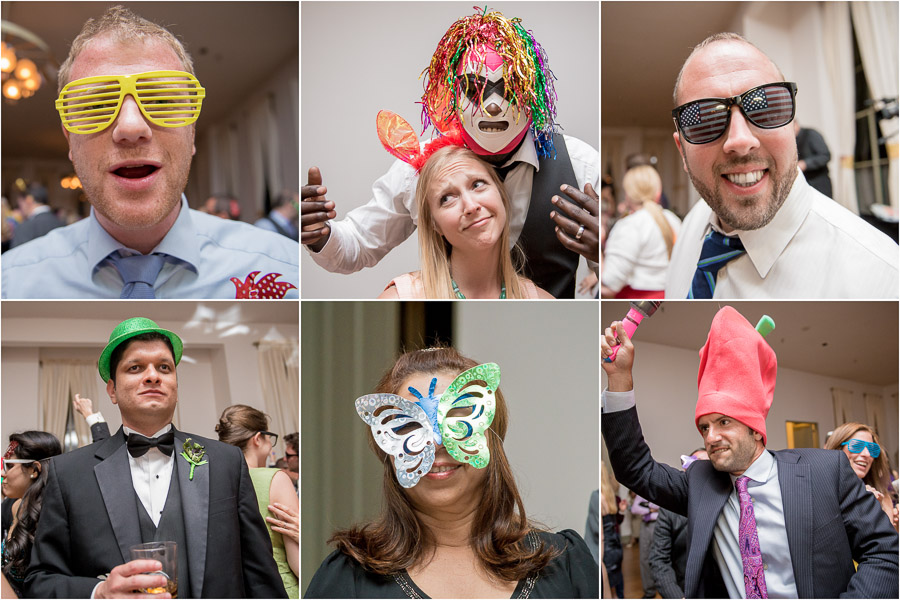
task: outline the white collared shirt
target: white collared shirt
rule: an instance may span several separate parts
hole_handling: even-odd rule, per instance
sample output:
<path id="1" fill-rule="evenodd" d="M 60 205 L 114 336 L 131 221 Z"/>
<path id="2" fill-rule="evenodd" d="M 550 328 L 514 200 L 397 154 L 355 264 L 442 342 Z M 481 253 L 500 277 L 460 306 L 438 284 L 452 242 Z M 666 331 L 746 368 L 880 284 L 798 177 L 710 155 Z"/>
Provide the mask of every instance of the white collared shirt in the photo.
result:
<path id="1" fill-rule="evenodd" d="M 648 210 L 641 209 L 617 221 L 611 230 L 605 246 L 603 266 L 601 275 L 603 285 L 618 293 L 626 285 L 638 290 L 659 291 L 664 290 L 669 260 L 668 251 L 659 225 Z M 677 216 L 669 210 L 662 210 L 677 239 L 681 224 Z"/>
<path id="2" fill-rule="evenodd" d="M 749 477 L 748 490 L 752 500 L 764 570 L 764 575 L 769 598 L 798 598 L 785 524 L 783 503 L 778 476 L 777 462 L 769 451 L 765 450 L 742 475 Z M 732 490 L 716 522 L 712 550 L 731 598 L 746 598 L 739 538 L 740 508 L 739 497 L 734 484 L 737 476 L 729 475 L 732 482 Z"/>
<path id="3" fill-rule="evenodd" d="M 770 223 L 757 230 L 735 232 L 748 252 L 729 262 L 718 272 L 714 299 L 766 298 L 897 298 L 900 294 L 900 249 L 891 239 L 836 202 L 809 186 L 800 170 L 784 203 Z M 673 252 L 666 284 L 666 298 L 686 299 L 695 272 L 704 238 L 712 228 L 722 233 L 717 217 L 706 202 L 696 202 L 684 221 Z"/>
<path id="4" fill-rule="evenodd" d="M 373 184 L 373 198 L 366 204 L 352 210 L 341 220 L 329 222 L 332 231 L 326 244 L 318 253 L 307 248 L 311 257 L 319 266 L 333 273 L 352 273 L 375 265 L 391 250 L 407 239 L 416 229 L 418 215 L 415 200 L 415 193 L 418 177 L 413 167 L 398 159 L 393 164 L 387 173 Z M 521 146 L 503 166 L 519 162 L 507 175 L 504 184 L 511 200 L 508 215 L 511 247 L 518 239 L 523 229 L 531 199 L 533 173 L 540 168 L 532 134 L 529 130 Z M 599 178 L 599 156 L 595 149 L 579 139 L 563 135 L 579 190 L 583 190 L 586 182 L 597 189 Z"/>
<path id="5" fill-rule="evenodd" d="M 171 456 L 167 456 L 157 448 L 151 448 L 142 456 L 135 458 L 129 452 L 128 457 L 133 487 L 142 504 L 156 526 L 158 526 L 166 501 L 174 466 L 175 452 Z M 167 432 L 173 427 L 169 424 L 149 437 L 157 437 Z M 137 432 L 127 427 L 122 426 L 126 435 Z"/>

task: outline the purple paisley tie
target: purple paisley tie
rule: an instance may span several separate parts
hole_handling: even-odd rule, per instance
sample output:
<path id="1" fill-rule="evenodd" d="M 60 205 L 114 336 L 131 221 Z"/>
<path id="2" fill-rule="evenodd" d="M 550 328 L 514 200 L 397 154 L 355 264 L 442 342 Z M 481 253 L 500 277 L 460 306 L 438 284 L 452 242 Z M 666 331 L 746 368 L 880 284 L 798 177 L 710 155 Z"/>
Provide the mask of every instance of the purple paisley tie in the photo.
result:
<path id="1" fill-rule="evenodd" d="M 746 598 L 768 598 L 767 590 L 754 510 L 751 497 L 748 491 L 749 477 L 742 476 L 737 479 L 735 483 L 739 498 L 740 510 L 740 515 L 738 536 L 743 568 Z"/>

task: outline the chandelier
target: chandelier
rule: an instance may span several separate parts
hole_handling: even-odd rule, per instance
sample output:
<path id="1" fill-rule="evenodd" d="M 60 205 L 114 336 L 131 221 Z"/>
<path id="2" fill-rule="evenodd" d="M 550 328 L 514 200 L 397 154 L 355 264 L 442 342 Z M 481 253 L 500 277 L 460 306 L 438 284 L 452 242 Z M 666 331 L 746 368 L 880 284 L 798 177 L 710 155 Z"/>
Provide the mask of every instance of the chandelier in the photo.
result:
<path id="1" fill-rule="evenodd" d="M 3 20 L 0 24 L 0 32 L 2 36 L 0 43 L 0 72 L 2 72 L 2 94 L 9 103 L 32 96 L 41 87 L 48 75 L 54 79 L 58 65 L 53 58 L 48 45 L 40 38 L 28 30 L 9 21 Z"/>

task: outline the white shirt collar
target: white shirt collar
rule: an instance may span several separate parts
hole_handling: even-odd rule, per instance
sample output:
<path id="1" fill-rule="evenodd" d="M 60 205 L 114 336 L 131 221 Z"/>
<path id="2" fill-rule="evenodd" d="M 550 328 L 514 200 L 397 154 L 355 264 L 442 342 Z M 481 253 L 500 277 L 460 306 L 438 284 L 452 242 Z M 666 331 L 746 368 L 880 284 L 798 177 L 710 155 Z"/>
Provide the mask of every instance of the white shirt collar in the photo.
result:
<path id="1" fill-rule="evenodd" d="M 749 478 L 753 481 L 759 484 L 763 484 L 767 482 L 771 476 L 774 457 L 768 450 L 764 449 L 760 456 L 747 468 L 741 476 L 745 476 Z M 728 474 L 731 478 L 733 486 L 739 476 Z"/>
<path id="2" fill-rule="evenodd" d="M 762 228 L 747 231 L 737 230 L 728 235 L 737 235 L 743 244 L 754 267 L 761 278 L 765 278 L 779 257 L 796 234 L 809 213 L 812 200 L 811 196 L 805 193 L 809 186 L 798 167 L 797 174 L 788 196 L 771 221 Z M 715 212 L 710 211 L 709 221 L 712 228 L 724 235 Z"/>
<path id="3" fill-rule="evenodd" d="M 154 437 L 158 437 L 163 434 L 167 432 L 172 428 L 172 424 L 170 423 L 149 437 L 153 438 Z M 137 433 L 139 435 L 144 435 L 128 427 L 123 425 L 123 430 L 126 435 L 129 435 L 133 433 Z"/>

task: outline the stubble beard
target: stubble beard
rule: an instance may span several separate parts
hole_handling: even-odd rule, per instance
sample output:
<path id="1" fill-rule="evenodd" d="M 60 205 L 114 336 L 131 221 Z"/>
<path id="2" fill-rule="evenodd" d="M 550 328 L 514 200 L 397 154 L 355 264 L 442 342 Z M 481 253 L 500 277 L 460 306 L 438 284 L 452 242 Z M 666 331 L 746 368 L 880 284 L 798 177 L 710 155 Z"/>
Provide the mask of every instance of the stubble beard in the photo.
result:
<path id="1" fill-rule="evenodd" d="M 73 164 L 92 207 L 105 218 L 124 230 L 141 230 L 150 228 L 160 223 L 173 211 L 180 201 L 188 180 L 192 158 L 188 153 L 188 160 L 179 162 L 173 160 L 172 154 L 167 152 L 164 156 L 163 162 L 166 173 L 160 173 L 165 178 L 159 192 L 150 196 L 141 193 L 132 195 L 125 192 L 119 192 L 114 196 L 106 191 L 102 183 L 107 174 L 100 166 L 82 163 L 81 157 L 73 154 Z M 141 203 L 140 207 L 131 205 Z"/>
<path id="2" fill-rule="evenodd" d="M 726 202 L 722 194 L 721 174 L 716 173 L 716 186 L 710 187 L 695 175 L 688 160 L 684 160 L 692 184 L 723 224 L 733 229 L 747 231 L 762 228 L 773 219 L 791 191 L 797 170 L 797 159 L 795 155 L 789 167 L 783 172 L 778 171 L 773 161 L 767 161 L 767 173 L 773 183 L 772 189 L 767 199 L 760 194 L 736 199 Z M 731 161 L 725 165 L 720 166 L 719 170 L 723 171 L 746 164 L 760 164 L 759 160 L 752 156 L 745 156 L 740 159 Z"/>
<path id="3" fill-rule="evenodd" d="M 752 463 L 756 447 L 751 434 L 750 441 L 742 440 L 730 445 L 730 456 L 724 459 L 708 451 L 713 466 L 716 470 L 731 473 L 746 470 Z M 716 456 L 715 460 L 712 456 Z"/>

